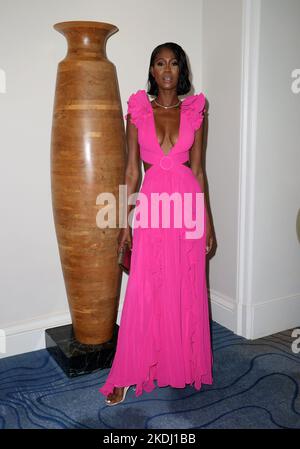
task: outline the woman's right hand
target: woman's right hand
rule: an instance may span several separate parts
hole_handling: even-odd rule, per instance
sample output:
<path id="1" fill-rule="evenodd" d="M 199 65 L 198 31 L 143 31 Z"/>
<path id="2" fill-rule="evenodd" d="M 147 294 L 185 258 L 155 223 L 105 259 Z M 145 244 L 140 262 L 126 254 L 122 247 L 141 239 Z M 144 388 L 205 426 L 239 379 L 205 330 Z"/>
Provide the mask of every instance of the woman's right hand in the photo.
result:
<path id="1" fill-rule="evenodd" d="M 132 249 L 132 231 L 130 226 L 126 228 L 122 228 L 118 236 L 118 247 L 117 251 L 119 254 L 120 249 L 126 244 L 128 244 L 129 248 Z"/>

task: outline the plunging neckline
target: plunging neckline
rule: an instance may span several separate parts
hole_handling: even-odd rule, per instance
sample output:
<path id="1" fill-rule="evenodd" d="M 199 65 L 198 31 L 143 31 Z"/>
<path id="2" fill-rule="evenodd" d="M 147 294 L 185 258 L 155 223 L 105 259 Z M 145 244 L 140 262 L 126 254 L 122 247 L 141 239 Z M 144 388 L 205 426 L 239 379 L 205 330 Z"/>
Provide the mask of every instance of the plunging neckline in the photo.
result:
<path id="1" fill-rule="evenodd" d="M 155 120 L 154 113 L 151 102 L 150 101 L 145 90 L 144 91 L 145 95 L 151 109 L 151 114 L 153 131 L 154 139 L 163 155 L 165 156 L 169 156 L 169 155 L 178 144 L 181 137 L 182 119 L 182 104 L 184 100 L 181 101 L 180 107 L 179 122 L 179 126 L 178 137 L 176 142 L 170 149 L 167 153 L 164 152 L 160 144 L 157 136 Z"/>

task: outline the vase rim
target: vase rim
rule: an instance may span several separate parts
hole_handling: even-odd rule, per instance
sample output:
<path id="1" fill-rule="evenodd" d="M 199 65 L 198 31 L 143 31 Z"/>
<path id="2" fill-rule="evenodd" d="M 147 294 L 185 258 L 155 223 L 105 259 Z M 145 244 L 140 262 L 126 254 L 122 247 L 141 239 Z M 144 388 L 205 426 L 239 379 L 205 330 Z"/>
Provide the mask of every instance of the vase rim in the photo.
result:
<path id="1" fill-rule="evenodd" d="M 53 28 L 59 31 L 65 30 L 76 27 L 79 28 L 79 27 L 92 28 L 105 29 L 109 31 L 119 31 L 118 27 L 110 23 L 105 22 L 93 21 L 67 21 L 65 22 L 60 22 L 53 25 Z"/>

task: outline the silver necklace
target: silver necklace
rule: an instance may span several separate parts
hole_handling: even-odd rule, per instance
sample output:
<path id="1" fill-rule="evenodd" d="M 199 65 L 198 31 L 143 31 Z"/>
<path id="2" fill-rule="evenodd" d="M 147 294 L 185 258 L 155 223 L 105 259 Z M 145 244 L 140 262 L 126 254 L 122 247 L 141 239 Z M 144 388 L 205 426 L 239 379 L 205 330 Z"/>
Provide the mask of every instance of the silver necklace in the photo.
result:
<path id="1" fill-rule="evenodd" d="M 163 109 L 168 109 L 176 107 L 181 103 L 180 99 L 177 104 L 169 106 L 166 106 L 162 105 L 155 100 L 157 99 L 154 99 L 154 102 L 159 106 L 165 108 Z"/>

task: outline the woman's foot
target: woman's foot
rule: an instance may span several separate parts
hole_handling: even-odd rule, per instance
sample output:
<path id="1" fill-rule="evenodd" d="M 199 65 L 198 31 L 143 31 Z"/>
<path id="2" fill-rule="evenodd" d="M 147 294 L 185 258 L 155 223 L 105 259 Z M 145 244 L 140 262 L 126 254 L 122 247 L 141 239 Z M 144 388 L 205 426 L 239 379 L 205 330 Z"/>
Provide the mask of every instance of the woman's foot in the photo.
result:
<path id="1" fill-rule="evenodd" d="M 110 405 L 114 405 L 120 403 L 121 401 L 122 403 L 125 398 L 128 388 L 129 390 L 129 385 L 128 387 L 114 387 L 114 388 L 113 392 L 108 395 L 106 401 L 107 404 Z M 124 390 L 125 388 L 125 392 Z"/>

